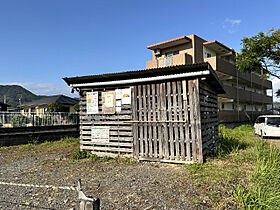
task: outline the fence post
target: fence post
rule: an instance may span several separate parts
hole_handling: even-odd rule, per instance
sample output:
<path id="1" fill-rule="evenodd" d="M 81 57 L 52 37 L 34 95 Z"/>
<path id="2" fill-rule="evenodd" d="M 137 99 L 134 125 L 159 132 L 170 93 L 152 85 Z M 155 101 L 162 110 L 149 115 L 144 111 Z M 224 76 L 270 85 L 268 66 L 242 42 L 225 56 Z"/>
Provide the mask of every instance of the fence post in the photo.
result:
<path id="1" fill-rule="evenodd" d="M 79 198 L 81 200 L 80 205 L 80 210 L 100 210 L 100 200 L 99 198 L 95 199 L 85 196 L 86 195 L 82 192 L 81 187 L 81 181 L 79 178 L 78 183 L 78 200 Z"/>

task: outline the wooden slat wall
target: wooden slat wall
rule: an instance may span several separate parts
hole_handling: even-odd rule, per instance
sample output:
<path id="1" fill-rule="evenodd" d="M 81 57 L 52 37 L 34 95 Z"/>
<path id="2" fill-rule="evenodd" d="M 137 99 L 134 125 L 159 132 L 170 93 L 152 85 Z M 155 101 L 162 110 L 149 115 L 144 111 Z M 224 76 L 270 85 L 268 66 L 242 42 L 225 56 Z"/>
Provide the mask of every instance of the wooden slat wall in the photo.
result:
<path id="1" fill-rule="evenodd" d="M 89 115 L 86 112 L 86 92 L 92 89 L 83 89 L 80 100 L 80 125 L 81 149 L 92 150 L 96 155 L 107 156 L 112 156 L 123 155 L 136 158 L 140 160 L 148 160 L 165 162 L 184 163 L 202 162 L 205 154 L 215 150 L 218 144 L 218 133 L 217 94 L 205 82 L 198 79 L 193 80 L 173 81 L 149 84 L 140 84 L 132 87 L 132 105 L 122 105 L 122 109 L 120 113 L 110 114 L 101 114 L 102 109 L 101 92 L 99 90 L 99 114 Z M 110 126 L 110 143 L 95 143 L 91 142 L 91 126 Z M 112 87 L 110 90 L 118 89 Z"/>
<path id="2" fill-rule="evenodd" d="M 80 149 L 83 149 L 93 151 L 93 153 L 101 156 L 105 156 L 114 157 L 120 155 L 131 157 L 133 156 L 133 138 L 134 132 L 133 125 L 130 121 L 132 120 L 133 116 L 131 105 L 122 105 L 121 112 L 113 114 L 102 114 L 102 104 L 101 93 L 105 89 L 99 90 L 99 93 L 99 114 L 86 114 L 86 92 L 89 91 L 98 91 L 98 90 L 82 89 L 82 94 L 80 97 Z M 95 143 L 91 142 L 91 130 L 92 126 L 108 126 L 110 129 L 110 139 L 109 143 Z M 133 87 L 132 90 L 132 104 L 134 99 L 133 94 Z M 107 90 L 114 90 L 118 88 L 111 88 Z M 126 86 L 121 88 L 127 88 Z"/>
<path id="3" fill-rule="evenodd" d="M 190 111 L 188 89 L 188 83 L 185 81 L 173 81 L 154 84 L 145 84 L 137 85 L 134 89 L 136 90 L 135 95 L 136 100 L 134 105 L 135 113 L 133 121 L 137 124 L 137 138 L 134 142 L 135 153 L 135 157 L 141 160 L 146 160 L 181 163 L 191 163 L 195 161 L 192 157 L 192 149 L 190 148 L 192 145 L 190 137 Z M 198 99 L 198 83 L 195 83 L 197 89 L 196 94 Z M 199 121 L 198 117 L 195 122 Z M 194 104 L 196 101 L 194 98 Z"/>
<path id="4" fill-rule="evenodd" d="M 199 82 L 198 78 L 193 80 L 189 80 L 188 83 L 189 89 L 188 87 L 189 92 L 190 116 L 191 131 L 192 153 L 192 157 L 194 162 L 203 162 L 202 147 L 201 126 L 201 115 L 200 111 L 202 111 L 199 104 L 200 103 L 199 92 L 200 94 L 199 86 Z"/>
<path id="5" fill-rule="evenodd" d="M 206 155 L 206 154 L 215 153 L 218 146 L 218 106 L 217 95 L 213 90 L 206 82 L 202 81 L 200 81 L 199 88 L 199 95 L 201 114 L 201 129 L 203 154 Z"/>

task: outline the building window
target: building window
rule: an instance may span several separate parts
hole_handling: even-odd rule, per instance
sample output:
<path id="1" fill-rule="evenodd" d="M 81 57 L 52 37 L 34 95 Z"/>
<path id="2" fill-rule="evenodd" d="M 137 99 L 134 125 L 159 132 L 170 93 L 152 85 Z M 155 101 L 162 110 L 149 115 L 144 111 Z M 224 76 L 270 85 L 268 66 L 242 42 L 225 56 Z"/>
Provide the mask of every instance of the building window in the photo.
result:
<path id="1" fill-rule="evenodd" d="M 224 109 L 224 103 L 222 103 L 221 106 L 222 109 Z"/>
<path id="2" fill-rule="evenodd" d="M 211 53 L 206 53 L 206 57 L 208 58 L 212 57 Z"/>
<path id="3" fill-rule="evenodd" d="M 234 110 L 235 109 L 235 105 L 233 103 L 232 105 L 232 109 Z"/>
<path id="4" fill-rule="evenodd" d="M 172 52 L 166 53 L 166 57 L 171 57 L 171 56 L 179 54 L 179 51 L 174 51 Z"/>

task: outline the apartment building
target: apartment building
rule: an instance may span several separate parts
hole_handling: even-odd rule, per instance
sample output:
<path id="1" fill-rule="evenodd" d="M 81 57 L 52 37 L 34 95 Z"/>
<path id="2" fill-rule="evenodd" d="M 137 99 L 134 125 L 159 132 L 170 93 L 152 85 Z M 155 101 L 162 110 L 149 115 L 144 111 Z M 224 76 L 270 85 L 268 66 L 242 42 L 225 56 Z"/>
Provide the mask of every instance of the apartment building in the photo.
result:
<path id="1" fill-rule="evenodd" d="M 193 34 L 194 35 L 184 36 L 147 46 L 148 49 L 152 50 L 152 60 L 146 62 L 146 68 L 149 69 L 175 65 L 181 65 L 206 62 L 210 64 L 213 70 L 215 70 L 219 78 L 223 83 L 226 90 L 226 94 L 221 94 L 218 99 L 219 113 L 219 120 L 221 123 L 234 122 L 254 121 L 258 115 L 272 113 L 270 111 L 273 101 L 272 96 L 267 95 L 267 91 L 272 89 L 272 82 L 268 80 L 264 80 L 260 75 L 254 72 L 250 73 L 239 72 L 234 65 L 236 53 L 234 50 L 215 40 L 211 41 L 207 41 Z"/>

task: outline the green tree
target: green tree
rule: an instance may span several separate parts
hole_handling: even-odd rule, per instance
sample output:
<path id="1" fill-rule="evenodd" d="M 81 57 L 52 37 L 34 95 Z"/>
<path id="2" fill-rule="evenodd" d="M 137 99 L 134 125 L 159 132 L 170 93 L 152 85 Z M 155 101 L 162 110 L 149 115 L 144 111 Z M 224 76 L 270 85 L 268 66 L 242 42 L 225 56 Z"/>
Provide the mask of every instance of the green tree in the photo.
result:
<path id="1" fill-rule="evenodd" d="M 262 74 L 260 75 L 272 76 L 276 77 L 280 79 L 278 72 L 280 69 L 280 29 L 277 30 L 271 29 L 266 33 L 261 32 L 257 35 L 253 36 L 250 38 L 244 37 L 242 40 L 243 47 L 239 53 L 236 58 L 236 66 L 240 71 L 255 72 Z"/>
<path id="2" fill-rule="evenodd" d="M 56 103 L 52 103 L 48 105 L 47 110 L 49 112 L 69 112 L 69 108 L 67 106 L 60 104 Z"/>

